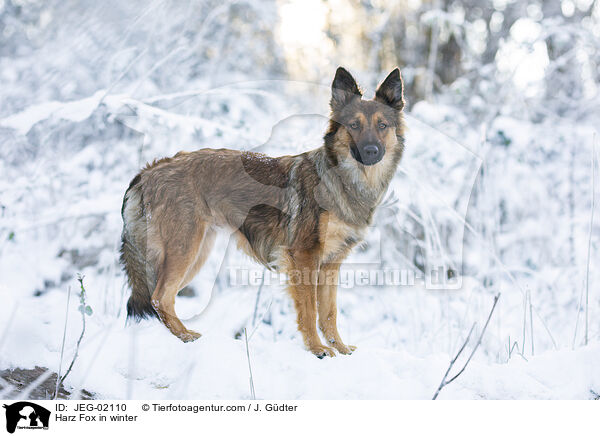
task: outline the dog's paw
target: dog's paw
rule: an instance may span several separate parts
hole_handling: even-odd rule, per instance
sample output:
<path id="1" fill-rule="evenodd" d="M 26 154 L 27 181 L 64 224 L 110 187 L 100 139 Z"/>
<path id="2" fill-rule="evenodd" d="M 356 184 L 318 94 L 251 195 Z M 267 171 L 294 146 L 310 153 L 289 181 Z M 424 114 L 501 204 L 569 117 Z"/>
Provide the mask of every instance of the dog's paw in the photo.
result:
<path id="1" fill-rule="evenodd" d="M 342 343 L 334 343 L 333 345 L 337 350 L 340 354 L 344 354 L 347 355 L 352 354 L 352 352 L 356 350 L 357 347 L 352 345 L 346 345 Z"/>
<path id="2" fill-rule="evenodd" d="M 322 359 L 327 356 L 332 357 L 336 355 L 335 351 L 333 348 L 321 345 L 319 346 L 311 347 L 310 351 L 317 357 L 320 359 Z"/>
<path id="3" fill-rule="evenodd" d="M 201 337 L 201 334 L 190 330 L 188 330 L 185 332 L 178 336 L 184 343 L 191 342 L 192 342 Z"/>

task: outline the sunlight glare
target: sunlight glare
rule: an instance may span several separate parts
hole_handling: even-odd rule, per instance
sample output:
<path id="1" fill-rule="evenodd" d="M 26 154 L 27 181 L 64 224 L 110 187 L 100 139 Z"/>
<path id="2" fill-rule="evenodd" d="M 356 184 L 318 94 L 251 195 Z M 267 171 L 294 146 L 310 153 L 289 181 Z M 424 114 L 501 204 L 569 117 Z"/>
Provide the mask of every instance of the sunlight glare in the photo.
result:
<path id="1" fill-rule="evenodd" d="M 289 46 L 317 46 L 322 42 L 324 29 L 326 23 L 327 7 L 323 4 L 321 0 L 291 0 L 281 4 L 280 13 L 281 21 L 279 30 L 281 42 Z"/>

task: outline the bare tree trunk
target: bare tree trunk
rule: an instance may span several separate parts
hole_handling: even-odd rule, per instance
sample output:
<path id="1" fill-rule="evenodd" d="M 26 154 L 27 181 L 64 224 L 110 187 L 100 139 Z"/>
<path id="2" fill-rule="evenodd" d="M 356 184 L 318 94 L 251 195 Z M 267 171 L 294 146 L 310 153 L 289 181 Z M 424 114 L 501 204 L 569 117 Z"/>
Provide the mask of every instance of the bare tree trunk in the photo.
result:
<path id="1" fill-rule="evenodd" d="M 438 51 L 439 35 L 439 24 L 437 18 L 432 24 L 430 32 L 429 50 L 426 79 L 424 89 L 424 95 L 426 100 L 431 101 L 433 93 L 433 86 L 435 75 L 435 69 Z M 439 10 L 439 0 L 436 0 L 433 4 L 433 10 Z"/>

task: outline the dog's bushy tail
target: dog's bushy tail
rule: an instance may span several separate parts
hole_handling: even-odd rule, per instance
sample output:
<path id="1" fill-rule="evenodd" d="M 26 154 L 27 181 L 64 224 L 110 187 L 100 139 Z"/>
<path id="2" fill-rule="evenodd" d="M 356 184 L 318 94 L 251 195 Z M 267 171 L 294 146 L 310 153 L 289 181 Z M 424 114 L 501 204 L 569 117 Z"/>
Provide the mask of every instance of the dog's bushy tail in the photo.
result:
<path id="1" fill-rule="evenodd" d="M 130 288 L 132 292 L 127 304 L 127 317 L 137 321 L 144 319 L 158 316 L 151 302 L 151 295 L 154 286 L 155 276 L 152 266 L 148 263 L 146 253 L 146 242 L 147 228 L 142 195 L 140 184 L 141 177 L 139 175 L 134 178 L 125 194 L 121 213 L 123 218 L 124 225 L 122 233 L 122 243 L 120 253 L 120 261 L 125 270 Z"/>

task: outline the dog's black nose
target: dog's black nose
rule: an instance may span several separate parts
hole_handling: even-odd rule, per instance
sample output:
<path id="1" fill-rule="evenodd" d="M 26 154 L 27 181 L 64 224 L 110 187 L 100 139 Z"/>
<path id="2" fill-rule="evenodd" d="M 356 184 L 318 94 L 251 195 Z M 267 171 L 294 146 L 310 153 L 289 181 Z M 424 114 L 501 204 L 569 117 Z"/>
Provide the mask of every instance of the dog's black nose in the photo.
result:
<path id="1" fill-rule="evenodd" d="M 365 145 L 356 146 L 350 148 L 352 155 L 356 160 L 362 164 L 367 166 L 375 164 L 380 161 L 383 157 L 385 153 L 385 147 L 381 145 L 374 143 L 368 143 Z"/>
<path id="2" fill-rule="evenodd" d="M 364 154 L 368 161 L 376 158 L 379 154 L 380 152 L 380 148 L 376 145 L 366 145 L 363 149 Z"/>

